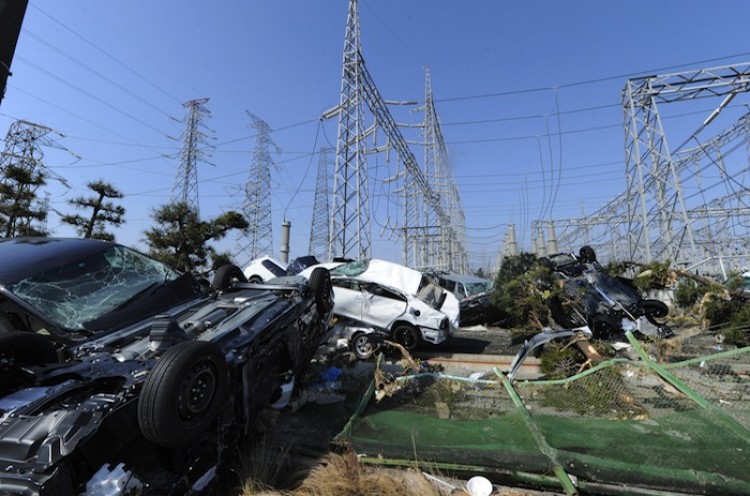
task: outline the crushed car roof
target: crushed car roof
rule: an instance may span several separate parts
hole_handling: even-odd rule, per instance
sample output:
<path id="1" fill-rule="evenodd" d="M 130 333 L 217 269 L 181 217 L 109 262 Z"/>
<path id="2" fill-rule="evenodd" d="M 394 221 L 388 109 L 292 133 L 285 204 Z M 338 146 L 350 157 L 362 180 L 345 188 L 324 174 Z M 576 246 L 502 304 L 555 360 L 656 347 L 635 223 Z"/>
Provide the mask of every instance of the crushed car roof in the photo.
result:
<path id="1" fill-rule="evenodd" d="M 400 288 L 410 294 L 415 295 L 418 293 L 424 274 L 418 271 L 399 264 L 378 259 L 369 259 L 371 260 L 356 261 L 345 264 L 331 270 L 331 277 L 338 277 L 344 276 L 355 277 L 360 280 L 380 284 L 387 286 Z"/>

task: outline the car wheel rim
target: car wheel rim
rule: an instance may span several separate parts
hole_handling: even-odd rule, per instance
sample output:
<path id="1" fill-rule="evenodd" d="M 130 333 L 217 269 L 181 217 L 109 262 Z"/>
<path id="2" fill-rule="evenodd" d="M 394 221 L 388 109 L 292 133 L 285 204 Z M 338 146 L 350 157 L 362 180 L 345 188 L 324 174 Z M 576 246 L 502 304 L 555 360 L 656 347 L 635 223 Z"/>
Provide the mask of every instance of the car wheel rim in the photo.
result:
<path id="1" fill-rule="evenodd" d="M 193 368 L 182 383 L 178 403 L 179 415 L 181 419 L 188 422 L 199 417 L 210 408 L 216 388 L 217 382 L 217 378 L 213 369 L 208 363 L 202 363 Z"/>
<path id="2" fill-rule="evenodd" d="M 410 329 L 404 328 L 399 331 L 398 339 L 404 347 L 409 348 L 413 346 L 415 342 L 414 338 Z"/>
<path id="3" fill-rule="evenodd" d="M 373 352 L 373 348 L 372 344 L 368 338 L 364 336 L 360 336 L 362 337 L 357 338 L 355 342 L 355 348 L 357 352 L 360 356 L 366 356 Z"/>

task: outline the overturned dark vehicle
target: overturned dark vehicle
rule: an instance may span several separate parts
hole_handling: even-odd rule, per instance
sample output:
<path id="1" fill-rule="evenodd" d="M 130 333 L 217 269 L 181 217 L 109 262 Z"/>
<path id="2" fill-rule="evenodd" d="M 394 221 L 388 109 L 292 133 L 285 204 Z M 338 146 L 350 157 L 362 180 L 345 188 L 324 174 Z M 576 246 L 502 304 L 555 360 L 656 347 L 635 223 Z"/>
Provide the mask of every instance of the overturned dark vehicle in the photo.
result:
<path id="1" fill-rule="evenodd" d="M 0 388 L 0 494 L 44 495 L 97 494 L 119 495 L 138 494 L 180 495 L 209 493 L 225 460 L 253 425 L 256 412 L 273 404 L 308 364 L 330 323 L 332 304 L 330 277 L 325 268 L 314 271 L 308 279 L 298 276 L 280 278 L 271 285 L 247 284 L 237 266 L 219 268 L 210 285 L 187 273 L 180 273 L 125 246 L 95 240 L 18 238 L 0 241 Z"/>
<path id="2" fill-rule="evenodd" d="M 674 335 L 669 327 L 658 320 L 668 315 L 668 306 L 662 301 L 643 298 L 630 279 L 609 276 L 597 260 L 595 252 L 590 246 L 583 246 L 577 256 L 571 253 L 562 253 L 540 258 L 538 262 L 552 273 L 552 284 L 558 284 L 562 290 L 560 294 L 549 299 L 548 304 L 552 318 L 560 328 L 554 329 L 548 327 L 525 342 L 515 357 L 507 373 L 508 377 L 512 379 L 525 359 L 532 353 L 537 353 L 547 343 L 555 340 L 572 338 L 578 336 L 608 340 L 627 339 L 624 334 L 628 331 L 651 337 L 665 338 Z"/>
<path id="3" fill-rule="evenodd" d="M 668 314 L 668 306 L 660 300 L 643 299 L 640 292 L 629 279 L 609 276 L 597 261 L 595 252 L 591 247 L 585 246 L 580 249 L 579 255 L 562 253 L 540 258 L 539 263 L 549 269 L 562 288 L 562 297 L 551 299 L 550 304 L 553 319 L 563 328 L 589 327 L 595 337 L 617 337 L 627 330 L 650 336 L 666 337 L 672 334 L 668 326 L 659 320 Z"/>

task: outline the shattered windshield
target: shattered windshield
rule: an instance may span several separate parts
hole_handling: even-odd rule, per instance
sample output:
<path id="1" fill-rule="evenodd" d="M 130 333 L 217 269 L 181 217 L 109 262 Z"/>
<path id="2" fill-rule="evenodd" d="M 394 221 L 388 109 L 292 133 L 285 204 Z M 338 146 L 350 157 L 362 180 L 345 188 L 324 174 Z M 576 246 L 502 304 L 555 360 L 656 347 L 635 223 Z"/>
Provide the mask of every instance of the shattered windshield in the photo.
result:
<path id="1" fill-rule="evenodd" d="M 480 282 L 468 283 L 464 286 L 466 286 L 467 294 L 471 296 L 492 290 L 492 282 Z"/>
<path id="2" fill-rule="evenodd" d="M 13 284 L 9 288 L 15 295 L 64 328 L 74 330 L 82 330 L 85 323 L 99 318 L 125 304 L 144 291 L 176 279 L 180 274 L 162 263 L 122 246 L 115 246 L 110 249 L 51 270 L 32 275 Z"/>
<path id="3" fill-rule="evenodd" d="M 333 276 L 344 276 L 355 277 L 360 275 L 368 269 L 369 265 L 369 260 L 359 260 L 357 261 L 350 262 L 330 270 L 330 274 Z"/>

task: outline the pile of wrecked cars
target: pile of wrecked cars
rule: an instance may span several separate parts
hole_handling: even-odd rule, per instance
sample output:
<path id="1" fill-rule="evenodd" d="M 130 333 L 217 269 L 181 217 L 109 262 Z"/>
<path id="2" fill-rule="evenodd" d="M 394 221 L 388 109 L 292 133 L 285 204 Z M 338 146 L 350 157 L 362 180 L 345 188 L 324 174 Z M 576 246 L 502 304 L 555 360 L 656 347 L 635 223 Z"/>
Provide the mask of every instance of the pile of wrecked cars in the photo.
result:
<path id="1" fill-rule="evenodd" d="M 19 238 L 0 241 L 0 375 L 0 494 L 57 496 L 78 494 L 139 495 L 208 494 L 237 443 L 253 426 L 256 411 L 284 401 L 282 394 L 308 364 L 330 324 L 333 296 L 328 270 L 317 268 L 306 277 L 289 276 L 258 285 L 246 283 L 239 267 L 225 266 L 216 271 L 211 285 L 190 273 L 181 273 L 136 251 L 114 243 L 85 239 Z"/>
<path id="2" fill-rule="evenodd" d="M 583 246 L 577 255 L 570 253 L 561 253 L 540 258 L 539 263 L 550 271 L 555 282 L 561 286 L 562 297 L 552 298 L 548 303 L 553 319 L 562 329 L 546 328 L 526 342 L 513 361 L 507 375 L 512 378 L 526 357 L 544 344 L 557 339 L 570 337 L 580 333 L 586 336 L 600 339 L 617 340 L 623 338 L 626 331 L 657 338 L 669 337 L 674 335 L 667 325 L 659 320 L 667 315 L 668 307 L 664 302 L 652 299 L 644 299 L 631 280 L 607 274 L 597 260 L 595 251 L 590 246 Z"/>
<path id="3" fill-rule="evenodd" d="M 351 261 L 346 263 L 338 262 L 326 263 L 320 265 L 329 268 L 334 295 L 334 312 L 336 321 L 333 327 L 333 334 L 340 339 L 348 340 L 351 349 L 359 359 L 370 358 L 386 339 L 400 345 L 410 352 L 424 343 L 439 345 L 457 331 L 460 316 L 458 300 L 452 293 L 439 286 L 434 280 L 422 272 L 394 263 L 377 259 Z M 317 266 L 306 268 L 301 274 L 307 274 Z"/>

